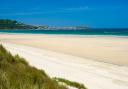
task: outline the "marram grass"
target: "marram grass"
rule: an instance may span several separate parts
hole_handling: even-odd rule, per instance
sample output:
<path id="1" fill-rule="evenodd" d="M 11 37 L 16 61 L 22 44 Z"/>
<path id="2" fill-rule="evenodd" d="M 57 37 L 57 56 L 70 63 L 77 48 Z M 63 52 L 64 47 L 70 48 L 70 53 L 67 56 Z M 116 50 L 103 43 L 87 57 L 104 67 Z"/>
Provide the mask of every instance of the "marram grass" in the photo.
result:
<path id="1" fill-rule="evenodd" d="M 65 79 L 59 78 L 51 78 L 42 70 L 37 69 L 34 67 L 29 66 L 29 64 L 23 59 L 25 58 L 22 58 L 18 55 L 13 56 L 10 52 L 8 52 L 1 44 L 0 46 L 0 89 L 69 89 L 65 86 L 75 87 L 77 89 L 86 89 L 84 85 L 82 84 L 78 84 L 80 83 L 70 81 Z"/>
<path id="2" fill-rule="evenodd" d="M 62 83 L 68 86 L 69 86 L 79 89 L 87 89 L 84 85 L 73 81 L 70 81 L 66 79 L 60 78 L 58 78 L 54 77 L 56 78 L 52 78 L 59 83 Z"/>
<path id="3" fill-rule="evenodd" d="M 67 88 L 61 85 L 60 85 L 55 81 L 50 78 L 43 70 L 39 70 L 33 67 L 29 66 L 27 62 L 22 58 L 17 55 L 16 56 L 12 56 L 11 53 L 10 53 L 7 51 L 6 50 L 1 44 L 0 46 L 0 89 L 67 89 Z"/>

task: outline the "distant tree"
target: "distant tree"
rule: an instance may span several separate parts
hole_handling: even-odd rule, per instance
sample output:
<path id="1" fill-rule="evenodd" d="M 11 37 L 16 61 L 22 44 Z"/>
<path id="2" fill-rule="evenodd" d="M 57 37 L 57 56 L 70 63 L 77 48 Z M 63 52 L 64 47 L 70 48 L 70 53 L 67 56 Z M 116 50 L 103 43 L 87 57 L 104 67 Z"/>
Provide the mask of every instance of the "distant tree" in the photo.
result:
<path id="1" fill-rule="evenodd" d="M 0 29 L 37 29 L 37 26 L 29 25 L 21 23 L 15 20 L 4 19 L 0 19 Z"/>

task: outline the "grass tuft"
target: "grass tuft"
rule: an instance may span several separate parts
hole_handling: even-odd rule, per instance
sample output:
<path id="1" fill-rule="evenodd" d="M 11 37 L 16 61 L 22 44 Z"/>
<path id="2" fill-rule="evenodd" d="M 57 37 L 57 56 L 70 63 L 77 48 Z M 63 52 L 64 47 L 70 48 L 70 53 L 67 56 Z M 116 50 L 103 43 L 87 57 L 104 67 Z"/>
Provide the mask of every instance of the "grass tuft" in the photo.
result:
<path id="1" fill-rule="evenodd" d="M 29 66 L 29 64 L 23 59 L 25 58 L 22 58 L 18 55 L 12 56 L 10 52 L 8 52 L 1 44 L 0 46 L 0 89 L 68 89 L 64 86 L 60 85 L 55 81 L 50 78 L 43 70 L 39 70 L 34 67 Z"/>
<path id="2" fill-rule="evenodd" d="M 42 70 L 37 69 L 34 67 L 29 66 L 28 62 L 26 62 L 24 58 L 23 58 L 18 55 L 13 56 L 10 52 L 8 52 L 1 44 L 0 47 L 0 89 L 69 89 L 65 86 L 69 86 L 74 87 L 80 89 L 88 89 L 82 84 L 80 84 L 76 82 L 72 82 L 68 80 L 60 78 L 54 78 L 52 79 Z M 63 83 L 66 85 L 61 84 L 59 83 Z"/>
<path id="3" fill-rule="evenodd" d="M 61 78 L 58 78 L 54 77 L 56 78 L 52 78 L 59 83 L 62 83 L 71 87 L 74 87 L 78 89 L 87 89 L 84 85 L 77 82 L 71 81 Z"/>

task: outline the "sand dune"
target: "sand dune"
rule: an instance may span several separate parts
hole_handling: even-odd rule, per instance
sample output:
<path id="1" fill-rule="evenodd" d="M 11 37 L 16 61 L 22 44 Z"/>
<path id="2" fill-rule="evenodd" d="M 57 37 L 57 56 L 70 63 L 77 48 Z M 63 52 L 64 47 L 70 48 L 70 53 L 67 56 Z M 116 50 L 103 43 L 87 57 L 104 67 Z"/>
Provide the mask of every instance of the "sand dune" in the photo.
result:
<path id="1" fill-rule="evenodd" d="M 88 60 L 90 59 L 84 59 L 77 57 L 58 53 L 46 50 L 39 49 L 37 48 L 24 46 L 13 44 L 7 43 L 3 43 L 4 46 L 14 54 L 18 54 L 17 53 L 27 59 L 27 60 L 30 64 L 31 65 L 36 67 L 40 69 L 44 69 L 51 77 L 60 77 L 75 81 L 83 83 L 89 88 L 87 89 L 128 89 L 128 68 L 123 66 L 119 66 L 106 63 L 99 62 Z"/>

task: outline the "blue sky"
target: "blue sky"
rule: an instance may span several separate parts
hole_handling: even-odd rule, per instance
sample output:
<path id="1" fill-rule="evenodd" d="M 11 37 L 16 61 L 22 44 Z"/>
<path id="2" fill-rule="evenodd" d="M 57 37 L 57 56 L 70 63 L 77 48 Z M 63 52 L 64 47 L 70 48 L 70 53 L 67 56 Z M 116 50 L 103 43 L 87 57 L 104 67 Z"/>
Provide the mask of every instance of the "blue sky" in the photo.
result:
<path id="1" fill-rule="evenodd" d="M 61 26 L 74 26 L 85 25 L 94 28 L 128 28 L 128 0 L 0 0 L 0 19 L 12 19 L 20 21 L 25 23 L 37 25 L 42 25 Z"/>

